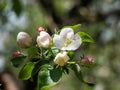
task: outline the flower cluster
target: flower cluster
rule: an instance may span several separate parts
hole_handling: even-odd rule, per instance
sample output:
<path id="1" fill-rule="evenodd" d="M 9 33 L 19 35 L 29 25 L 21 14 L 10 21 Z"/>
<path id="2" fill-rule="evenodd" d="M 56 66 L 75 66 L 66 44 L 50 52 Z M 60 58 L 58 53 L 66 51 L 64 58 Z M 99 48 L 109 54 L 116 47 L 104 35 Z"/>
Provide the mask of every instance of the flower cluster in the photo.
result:
<path id="1" fill-rule="evenodd" d="M 88 57 L 78 56 L 76 57 L 80 60 L 75 60 L 75 58 L 76 50 L 79 49 L 83 42 L 93 42 L 92 38 L 87 34 L 83 32 L 76 32 L 75 34 L 75 30 L 79 29 L 80 25 L 80 24 L 77 25 L 71 26 L 67 26 L 63 28 L 62 29 L 51 36 L 43 27 L 39 27 L 37 31 L 38 33 L 38 35 L 36 39 L 36 43 L 34 43 L 32 39 L 28 33 L 24 32 L 19 32 L 17 36 L 17 41 L 19 49 L 20 47 L 19 51 L 13 52 L 12 64 L 16 67 L 20 67 L 21 66 L 22 68 L 19 73 L 19 78 L 25 80 L 34 77 L 35 74 L 38 74 L 38 90 L 42 90 L 47 87 L 48 89 L 44 89 L 47 90 L 51 87 L 51 85 L 56 85 L 59 81 L 62 75 L 62 73 L 66 73 L 69 74 L 69 69 L 71 69 L 78 75 L 80 71 L 80 69 L 79 68 L 83 66 L 87 67 L 92 65 L 93 64 L 93 60 L 92 57 Z M 42 80 L 42 78 L 45 78 L 46 76 L 46 82 L 41 84 Z M 85 81 L 80 79 L 81 81 L 85 82 Z M 79 78 L 79 76 L 77 77 Z M 49 85 L 48 83 L 49 81 Z"/>

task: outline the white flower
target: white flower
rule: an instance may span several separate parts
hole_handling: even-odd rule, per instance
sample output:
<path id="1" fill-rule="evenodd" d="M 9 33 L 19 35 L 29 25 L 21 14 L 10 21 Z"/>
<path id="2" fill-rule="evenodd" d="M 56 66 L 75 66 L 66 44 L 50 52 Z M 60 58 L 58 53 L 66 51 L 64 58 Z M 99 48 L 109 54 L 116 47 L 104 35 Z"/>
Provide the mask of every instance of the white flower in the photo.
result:
<path id="1" fill-rule="evenodd" d="M 17 36 L 17 42 L 19 47 L 22 48 L 30 47 L 32 43 L 32 39 L 28 33 L 24 32 L 19 32 Z"/>
<path id="2" fill-rule="evenodd" d="M 73 29 L 71 28 L 63 28 L 60 33 L 59 35 L 55 34 L 53 40 L 54 43 L 56 47 L 60 49 L 61 50 L 75 50 L 79 48 L 82 42 L 82 41 L 81 37 L 77 34 L 74 35 Z"/>
<path id="3" fill-rule="evenodd" d="M 43 31 L 41 31 L 39 36 L 37 38 L 37 44 L 41 47 L 45 48 L 49 48 L 51 44 L 52 40 L 50 36 L 47 32 Z"/>
<path id="4" fill-rule="evenodd" d="M 63 51 L 65 52 L 58 53 L 55 58 L 54 60 L 55 64 L 58 64 L 60 66 L 64 66 L 66 62 L 70 59 L 68 55 L 67 56 L 67 52 Z"/>

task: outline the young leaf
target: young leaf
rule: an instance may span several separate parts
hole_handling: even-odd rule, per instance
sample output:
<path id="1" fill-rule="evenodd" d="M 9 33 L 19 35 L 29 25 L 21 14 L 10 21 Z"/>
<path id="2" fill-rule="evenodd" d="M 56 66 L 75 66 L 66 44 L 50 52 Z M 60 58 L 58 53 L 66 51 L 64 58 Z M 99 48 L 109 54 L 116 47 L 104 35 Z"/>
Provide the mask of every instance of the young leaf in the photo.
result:
<path id="1" fill-rule="evenodd" d="M 50 68 L 48 64 L 47 66 L 46 65 L 42 66 L 42 67 L 38 74 L 38 90 L 48 90 L 57 84 L 59 82 L 53 82 L 50 76 Z"/>
<path id="2" fill-rule="evenodd" d="M 71 68 L 74 72 L 78 79 L 82 82 L 84 82 L 81 70 L 78 64 L 71 64 Z"/>
<path id="3" fill-rule="evenodd" d="M 62 69 L 63 73 L 68 74 L 69 74 L 69 68 L 65 66 L 63 66 Z"/>
<path id="4" fill-rule="evenodd" d="M 28 62 L 28 63 L 24 65 L 24 66 L 19 73 L 19 78 L 23 80 L 29 80 L 27 79 L 31 78 L 32 71 L 34 68 L 34 63 L 30 62 Z"/>
<path id="5" fill-rule="evenodd" d="M 41 60 L 36 63 L 34 68 L 32 72 L 32 76 L 33 76 L 40 70 L 41 66 L 48 63 L 48 61 L 46 60 Z"/>
<path id="6" fill-rule="evenodd" d="M 19 56 L 17 57 L 13 57 L 11 60 L 13 66 L 17 68 L 23 65 L 23 64 L 25 60 L 26 56 Z"/>
<path id="7" fill-rule="evenodd" d="M 62 76 L 62 71 L 60 67 L 56 68 L 55 68 L 51 70 L 50 71 L 50 75 L 51 79 L 55 82 L 59 81 Z"/>
<path id="8" fill-rule="evenodd" d="M 95 84 L 93 83 L 91 83 L 84 81 L 82 73 L 78 64 L 73 64 L 72 63 L 71 68 L 74 72 L 78 79 L 85 84 L 86 84 L 91 87 L 94 87 Z"/>
<path id="9" fill-rule="evenodd" d="M 78 30 L 81 26 L 81 24 L 77 24 L 72 26 L 66 26 L 62 28 L 72 28 L 74 30 Z"/>
<path id="10" fill-rule="evenodd" d="M 58 48 L 54 47 L 51 48 L 51 49 L 54 54 L 57 54 L 59 52 Z"/>
<path id="11" fill-rule="evenodd" d="M 77 24 L 70 27 L 74 30 L 78 30 L 81 26 L 81 24 Z"/>
<path id="12" fill-rule="evenodd" d="M 48 90 L 58 84 L 60 82 L 56 82 L 47 86 L 45 86 L 41 89 L 39 90 Z"/>
<path id="13" fill-rule="evenodd" d="M 34 47 L 30 47 L 28 50 L 28 58 L 33 58 L 38 54 L 38 50 L 37 47 L 33 46 Z"/>
<path id="14" fill-rule="evenodd" d="M 95 41 L 91 38 L 92 37 L 87 34 L 88 33 L 82 32 L 78 32 L 78 33 L 82 39 L 82 42 L 88 42 L 93 43 Z"/>

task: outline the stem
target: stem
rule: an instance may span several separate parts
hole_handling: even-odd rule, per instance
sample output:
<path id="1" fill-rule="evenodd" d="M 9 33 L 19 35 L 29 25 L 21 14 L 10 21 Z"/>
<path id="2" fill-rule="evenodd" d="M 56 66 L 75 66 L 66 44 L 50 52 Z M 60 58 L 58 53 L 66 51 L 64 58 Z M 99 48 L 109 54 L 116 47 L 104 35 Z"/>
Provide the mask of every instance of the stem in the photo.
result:
<path id="1" fill-rule="evenodd" d="M 40 47 L 41 53 L 41 58 L 44 58 L 43 48 Z"/>
<path id="2" fill-rule="evenodd" d="M 69 64 L 76 64 L 76 62 L 66 62 Z"/>
<path id="3" fill-rule="evenodd" d="M 52 54 L 53 57 L 55 57 L 55 55 L 52 50 L 51 48 L 49 49 Z"/>

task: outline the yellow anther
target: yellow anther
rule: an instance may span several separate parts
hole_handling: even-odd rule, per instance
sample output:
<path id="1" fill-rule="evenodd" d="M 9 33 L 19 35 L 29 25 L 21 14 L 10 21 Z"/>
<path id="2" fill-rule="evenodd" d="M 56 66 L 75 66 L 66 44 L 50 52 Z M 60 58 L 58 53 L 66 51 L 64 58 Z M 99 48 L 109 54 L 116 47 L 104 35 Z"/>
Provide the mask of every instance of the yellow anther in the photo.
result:
<path id="1" fill-rule="evenodd" d="M 68 38 L 65 42 L 65 45 L 66 47 L 70 45 L 72 41 L 69 39 Z"/>

